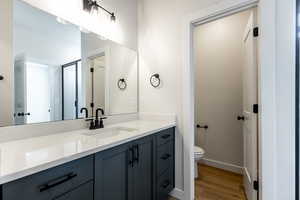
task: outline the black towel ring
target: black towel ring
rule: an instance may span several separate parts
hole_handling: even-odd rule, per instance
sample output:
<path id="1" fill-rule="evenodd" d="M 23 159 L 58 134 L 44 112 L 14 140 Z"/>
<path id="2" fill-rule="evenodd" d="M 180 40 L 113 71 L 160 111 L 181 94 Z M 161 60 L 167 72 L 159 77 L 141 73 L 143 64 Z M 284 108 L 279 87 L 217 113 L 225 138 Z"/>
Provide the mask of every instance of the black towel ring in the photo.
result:
<path id="1" fill-rule="evenodd" d="M 127 88 L 127 84 L 125 79 L 124 78 L 120 78 L 122 79 L 119 79 L 117 85 L 120 90 L 125 90 Z"/>
<path id="2" fill-rule="evenodd" d="M 159 87 L 161 83 L 160 76 L 159 74 L 155 74 L 151 76 L 150 79 L 150 84 L 155 88 Z"/>

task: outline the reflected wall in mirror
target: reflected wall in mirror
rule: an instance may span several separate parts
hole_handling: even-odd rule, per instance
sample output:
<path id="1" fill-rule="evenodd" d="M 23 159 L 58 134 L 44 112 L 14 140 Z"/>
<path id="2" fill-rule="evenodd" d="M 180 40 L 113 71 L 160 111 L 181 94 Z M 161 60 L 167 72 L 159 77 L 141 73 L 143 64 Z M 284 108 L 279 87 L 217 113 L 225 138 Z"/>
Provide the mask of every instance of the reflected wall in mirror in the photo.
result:
<path id="1" fill-rule="evenodd" d="M 13 106 L 13 113 L 8 118 L 12 119 L 7 122 L 0 122 L 1 126 L 14 125 L 19 125 L 44 122 L 75 119 L 82 118 L 86 114 L 80 112 L 82 108 L 87 108 L 89 112 L 89 117 L 95 116 L 95 109 L 100 108 L 105 109 L 105 115 L 114 115 L 132 113 L 138 112 L 137 87 L 137 69 L 138 65 L 137 60 L 137 52 L 92 33 L 35 8 L 20 0 L 14 0 L 13 13 L 13 52 L 14 60 L 11 66 L 6 66 L 13 68 L 11 76 L 14 85 L 12 93 L 14 101 Z M 120 78 L 126 78 L 128 86 L 125 91 L 119 89 L 117 83 Z"/>

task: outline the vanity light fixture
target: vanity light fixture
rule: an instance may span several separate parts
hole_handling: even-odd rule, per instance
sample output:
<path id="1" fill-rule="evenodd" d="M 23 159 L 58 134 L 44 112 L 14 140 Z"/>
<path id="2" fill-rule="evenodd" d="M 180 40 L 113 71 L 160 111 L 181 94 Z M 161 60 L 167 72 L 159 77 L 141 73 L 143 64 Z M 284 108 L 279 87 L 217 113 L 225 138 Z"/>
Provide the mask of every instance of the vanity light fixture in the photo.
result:
<path id="1" fill-rule="evenodd" d="M 110 15 L 111 22 L 112 21 L 116 21 L 116 17 L 114 13 L 115 12 L 111 12 L 106 9 L 100 5 L 98 4 L 97 0 L 83 0 L 83 6 L 85 11 L 91 12 L 95 10 L 97 11 L 100 8 L 101 9 Z"/>

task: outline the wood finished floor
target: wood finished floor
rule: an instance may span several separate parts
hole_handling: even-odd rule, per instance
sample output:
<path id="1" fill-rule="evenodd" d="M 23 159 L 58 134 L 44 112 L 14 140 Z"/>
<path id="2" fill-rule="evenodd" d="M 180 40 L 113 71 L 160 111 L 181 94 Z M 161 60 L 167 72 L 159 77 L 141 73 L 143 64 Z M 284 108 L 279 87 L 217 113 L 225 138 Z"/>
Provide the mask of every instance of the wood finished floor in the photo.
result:
<path id="1" fill-rule="evenodd" d="M 199 169 L 200 177 L 195 180 L 195 200 L 247 200 L 243 188 L 243 178 L 241 175 L 226 171 L 208 166 L 204 165 L 200 165 Z M 175 198 L 171 198 L 168 200 L 176 200 Z"/>

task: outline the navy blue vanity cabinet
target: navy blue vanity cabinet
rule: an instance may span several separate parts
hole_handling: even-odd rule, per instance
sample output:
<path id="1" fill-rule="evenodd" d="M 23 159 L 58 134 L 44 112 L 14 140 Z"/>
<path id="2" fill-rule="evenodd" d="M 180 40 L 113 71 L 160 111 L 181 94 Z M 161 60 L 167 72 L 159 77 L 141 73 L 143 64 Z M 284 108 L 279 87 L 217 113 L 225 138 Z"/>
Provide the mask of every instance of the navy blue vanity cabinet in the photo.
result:
<path id="1" fill-rule="evenodd" d="M 94 156 L 89 156 L 84 158 L 73 161 L 57 167 L 52 168 L 30 176 L 2 185 L 2 200 L 52 200 L 57 199 L 78 200 L 77 195 L 81 191 L 88 189 L 88 191 L 81 195 L 86 196 L 85 200 L 90 200 L 94 199 L 87 193 L 90 192 L 93 194 L 93 183 L 92 185 L 94 174 Z"/>
<path id="2" fill-rule="evenodd" d="M 128 172 L 131 165 L 129 162 L 131 154 L 129 151 L 129 146 L 130 145 L 126 144 L 121 146 L 98 153 L 95 156 L 95 200 L 128 200 L 128 183 L 129 181 Z"/>
<path id="3" fill-rule="evenodd" d="M 160 132 L 151 136 L 146 137 L 112 149 L 96 154 L 95 159 L 95 200 L 168 200 L 168 195 L 174 187 L 174 137 L 175 129 L 171 128 Z"/>
<path id="4" fill-rule="evenodd" d="M 80 186 L 81 187 L 76 188 L 73 190 L 55 198 L 52 200 L 93 200 L 94 191 L 93 190 L 94 184 L 93 186 L 93 181 L 91 181 L 85 184 Z"/>
<path id="5" fill-rule="evenodd" d="M 154 160 L 154 141 L 152 136 L 150 136 L 106 151 L 96 154 L 95 159 L 95 200 L 153 200 L 154 194 L 154 182 L 153 178 L 154 166 L 153 162 Z"/>
<path id="6" fill-rule="evenodd" d="M 174 176 L 175 166 L 175 128 L 171 128 L 171 129 L 164 130 L 159 133 L 155 136 L 156 138 L 156 193 L 156 200 L 167 200 L 168 198 L 168 194 L 174 189 L 175 183 L 174 179 L 175 175 Z"/>
<path id="7" fill-rule="evenodd" d="M 130 200 L 153 200 L 154 198 L 154 152 L 155 154 L 154 147 L 155 147 L 154 142 L 154 138 L 151 136 L 137 141 L 133 143 L 133 150 L 134 154 L 133 159 L 134 162 L 132 167 L 129 170 L 129 174 L 132 178 L 130 179 L 129 190 L 130 198 Z"/>

